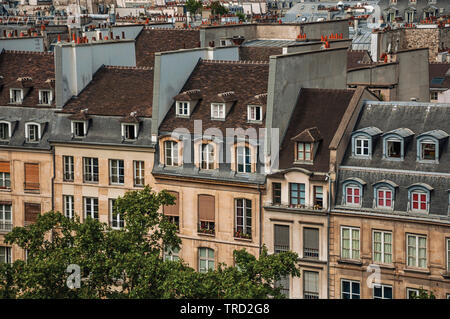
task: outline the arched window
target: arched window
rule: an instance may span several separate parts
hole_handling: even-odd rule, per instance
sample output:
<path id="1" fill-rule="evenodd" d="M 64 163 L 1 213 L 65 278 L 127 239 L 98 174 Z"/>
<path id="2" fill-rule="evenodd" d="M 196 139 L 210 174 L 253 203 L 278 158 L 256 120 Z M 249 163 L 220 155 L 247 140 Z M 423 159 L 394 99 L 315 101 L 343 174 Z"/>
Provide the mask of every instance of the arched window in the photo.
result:
<path id="1" fill-rule="evenodd" d="M 363 193 L 363 187 L 366 183 L 358 178 L 353 178 L 345 181 L 344 180 L 343 187 L 343 201 L 345 205 L 352 206 L 357 206 L 357 207 L 361 206 Z"/>
<path id="2" fill-rule="evenodd" d="M 381 181 L 374 184 L 374 207 L 382 209 L 393 209 L 395 200 L 395 188 L 399 186 L 390 181 Z"/>
<path id="3" fill-rule="evenodd" d="M 430 205 L 430 194 L 432 187 L 426 184 L 422 183 L 412 185 L 408 188 L 409 210 L 413 212 L 428 213 Z"/>
<path id="4" fill-rule="evenodd" d="M 364 158 L 370 158 L 372 155 L 372 146 L 374 138 L 375 138 L 383 132 L 375 127 L 367 127 L 358 130 L 352 133 L 352 156 Z"/>
<path id="5" fill-rule="evenodd" d="M 39 124 L 35 123 L 26 123 L 25 128 L 25 133 L 26 141 L 29 142 L 38 142 L 40 141 L 41 133 L 41 128 Z"/>

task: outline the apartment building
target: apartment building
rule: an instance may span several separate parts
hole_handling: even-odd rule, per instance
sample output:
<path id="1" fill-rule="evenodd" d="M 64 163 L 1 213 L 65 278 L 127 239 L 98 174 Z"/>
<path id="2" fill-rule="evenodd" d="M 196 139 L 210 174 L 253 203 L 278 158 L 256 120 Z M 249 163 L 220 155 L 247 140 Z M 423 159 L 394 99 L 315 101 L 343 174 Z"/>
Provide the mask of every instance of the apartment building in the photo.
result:
<path id="1" fill-rule="evenodd" d="M 399 299 L 412 297 L 421 287 L 434 293 L 437 298 L 450 298 L 449 256 L 450 230 L 449 207 L 449 131 L 448 120 L 450 113 L 449 105 L 412 102 L 383 102 L 367 101 L 354 128 L 342 163 L 339 168 L 335 207 L 331 210 L 330 229 L 330 298 L 360 298 Z"/>

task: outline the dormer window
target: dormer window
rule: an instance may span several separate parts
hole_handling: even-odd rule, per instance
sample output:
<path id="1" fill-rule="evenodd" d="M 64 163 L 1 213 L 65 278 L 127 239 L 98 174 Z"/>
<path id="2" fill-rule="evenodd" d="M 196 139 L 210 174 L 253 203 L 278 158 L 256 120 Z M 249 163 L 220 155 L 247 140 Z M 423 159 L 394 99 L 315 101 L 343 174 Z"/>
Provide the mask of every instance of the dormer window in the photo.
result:
<path id="1" fill-rule="evenodd" d="M 404 158 L 405 148 L 405 141 L 408 141 L 410 137 L 414 136 L 414 132 L 407 128 L 400 128 L 383 134 L 383 158 L 395 160 L 401 160 Z"/>
<path id="2" fill-rule="evenodd" d="M 225 119 L 225 103 L 212 103 L 211 106 L 211 118 L 214 119 Z"/>
<path id="3" fill-rule="evenodd" d="M 420 143 L 420 159 L 423 160 L 436 160 L 436 153 L 437 155 L 436 148 L 436 144 L 432 141 L 424 141 Z"/>
<path id="4" fill-rule="evenodd" d="M 365 182 L 358 178 L 353 178 L 345 181 L 344 180 L 343 187 L 343 201 L 345 205 L 350 206 L 360 207 L 362 202 L 363 191 L 363 187 L 365 184 Z"/>
<path id="5" fill-rule="evenodd" d="M 302 161 L 308 161 L 312 160 L 312 143 L 297 142 L 297 160 Z"/>
<path id="6" fill-rule="evenodd" d="M 374 184 L 374 193 L 375 207 L 382 209 L 393 209 L 394 207 L 395 188 L 399 186 L 392 182 L 387 180 L 383 180 Z"/>
<path id="7" fill-rule="evenodd" d="M 411 212 L 427 213 L 429 212 L 430 202 L 430 194 L 433 189 L 432 187 L 424 183 L 419 183 L 412 185 L 408 188 L 409 208 Z"/>
<path id="8" fill-rule="evenodd" d="M 185 101 L 177 101 L 176 104 L 176 115 L 179 116 L 190 116 L 190 103 Z"/>
<path id="9" fill-rule="evenodd" d="M 87 134 L 87 125 L 86 121 L 72 121 L 72 133 L 74 137 L 78 138 L 82 138 L 86 136 Z"/>
<path id="10" fill-rule="evenodd" d="M 39 93 L 39 104 L 46 105 L 51 105 L 52 101 L 52 91 L 50 90 L 40 90 Z"/>
<path id="11" fill-rule="evenodd" d="M 357 157 L 368 158 L 372 157 L 372 147 L 374 139 L 383 132 L 375 127 L 367 127 L 358 130 L 352 133 L 352 155 Z"/>
<path id="12" fill-rule="evenodd" d="M 4 121 L 5 122 L 0 122 L 0 141 L 8 141 L 11 137 L 11 123 Z"/>
<path id="13" fill-rule="evenodd" d="M 179 165 L 178 160 L 178 143 L 174 141 L 165 141 L 164 143 L 164 147 L 165 165 L 168 166 L 177 166 Z"/>
<path id="14" fill-rule="evenodd" d="M 25 129 L 25 137 L 27 142 L 31 143 L 40 141 L 40 137 L 41 131 L 40 133 L 41 128 L 39 124 L 33 123 L 27 123 Z"/>
<path id="15" fill-rule="evenodd" d="M 137 135 L 138 125 L 136 124 L 124 124 L 123 122 L 122 127 L 122 137 L 126 140 L 135 140 L 137 139 Z"/>
<path id="16" fill-rule="evenodd" d="M 370 148 L 369 144 L 370 140 L 368 138 L 364 137 L 358 137 L 356 138 L 355 139 L 355 155 L 362 156 L 369 156 L 370 152 Z"/>
<path id="17" fill-rule="evenodd" d="M 236 154 L 237 172 L 242 173 L 250 173 L 251 171 L 251 152 L 249 147 L 245 146 L 238 146 L 240 147 L 236 147 Z"/>
<path id="18" fill-rule="evenodd" d="M 386 143 L 386 154 L 387 158 L 401 158 L 402 152 L 402 142 L 399 140 L 387 140 Z"/>
<path id="19" fill-rule="evenodd" d="M 205 143 L 201 144 L 201 169 L 206 169 L 206 170 L 210 169 L 214 169 L 214 148 L 213 144 L 209 143 Z"/>
<path id="20" fill-rule="evenodd" d="M 23 90 L 21 89 L 10 89 L 10 103 L 15 104 L 21 104 L 23 100 Z"/>
<path id="21" fill-rule="evenodd" d="M 417 160 L 422 161 L 426 163 L 439 163 L 439 157 L 440 147 L 443 143 L 449 136 L 447 133 L 441 130 L 434 130 L 432 131 L 426 132 L 419 135 L 417 139 Z"/>
<path id="22" fill-rule="evenodd" d="M 249 105 L 248 108 L 248 121 L 256 121 L 258 122 L 262 121 L 262 108 L 261 106 L 253 105 Z"/>

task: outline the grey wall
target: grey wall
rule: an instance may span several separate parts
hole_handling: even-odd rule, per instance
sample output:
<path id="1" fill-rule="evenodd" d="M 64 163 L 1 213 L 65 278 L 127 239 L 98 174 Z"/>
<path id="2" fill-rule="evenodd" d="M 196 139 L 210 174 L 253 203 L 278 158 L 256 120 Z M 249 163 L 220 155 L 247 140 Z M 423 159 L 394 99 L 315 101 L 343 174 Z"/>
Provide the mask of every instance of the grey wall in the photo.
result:
<path id="1" fill-rule="evenodd" d="M 347 76 L 347 84 L 352 85 L 383 85 L 396 84 L 398 81 L 398 63 L 387 63 L 385 64 L 381 64 L 374 67 L 369 67 L 353 69 L 348 71 Z"/>
<path id="2" fill-rule="evenodd" d="M 29 51 L 40 52 L 44 52 L 44 41 L 43 37 L 26 37 L 22 38 L 4 38 L 0 39 L 0 51 L 4 49 L 6 50 Z"/>
<path id="3" fill-rule="evenodd" d="M 399 74 L 398 95 L 398 100 L 403 101 L 408 101 L 412 98 L 416 98 L 418 101 L 425 102 L 429 102 L 429 55 L 428 47 L 423 49 L 411 50 L 397 52 L 397 57 L 396 58 L 399 63 Z"/>
<path id="4" fill-rule="evenodd" d="M 286 47 L 283 48 L 283 53 L 287 53 L 304 52 L 319 50 L 322 48 L 323 44 L 322 42 L 307 42 L 303 43 L 299 43 L 299 44 Z M 346 48 L 350 47 L 352 43 L 351 39 L 347 40 L 340 40 L 332 41 L 334 40 L 329 41 L 330 48 Z"/>

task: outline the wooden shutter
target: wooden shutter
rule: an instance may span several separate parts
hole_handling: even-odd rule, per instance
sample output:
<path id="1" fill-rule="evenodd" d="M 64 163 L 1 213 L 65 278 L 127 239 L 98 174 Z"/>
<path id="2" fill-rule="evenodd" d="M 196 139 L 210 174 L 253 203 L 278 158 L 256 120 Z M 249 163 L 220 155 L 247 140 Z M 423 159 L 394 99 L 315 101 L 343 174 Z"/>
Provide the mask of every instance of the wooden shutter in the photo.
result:
<path id="1" fill-rule="evenodd" d="M 41 206 L 40 204 L 30 203 L 25 203 L 25 223 L 32 223 L 36 222 L 38 216 L 41 212 Z"/>
<path id="2" fill-rule="evenodd" d="M 164 205 L 163 208 L 163 214 L 169 216 L 179 216 L 179 193 L 177 192 L 169 191 L 170 194 L 176 197 L 174 205 Z"/>
<path id="3" fill-rule="evenodd" d="M 285 225 L 274 225 L 274 245 L 283 249 L 288 250 L 289 250 L 289 226 Z"/>
<path id="4" fill-rule="evenodd" d="M 318 250 L 319 248 L 319 230 L 315 228 L 304 228 L 304 234 L 303 232 L 304 238 L 303 237 L 304 243 L 304 248 L 306 248 Z"/>
<path id="5" fill-rule="evenodd" d="M 39 164 L 31 163 L 25 163 L 25 189 L 39 189 Z"/>
<path id="6" fill-rule="evenodd" d="M 10 173 L 10 162 L 0 162 L 0 172 L 5 173 Z"/>
<path id="7" fill-rule="evenodd" d="M 215 220 L 215 197 L 211 195 L 199 195 L 198 198 L 198 211 L 199 221 L 214 222 Z"/>

